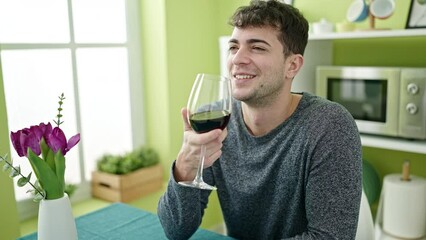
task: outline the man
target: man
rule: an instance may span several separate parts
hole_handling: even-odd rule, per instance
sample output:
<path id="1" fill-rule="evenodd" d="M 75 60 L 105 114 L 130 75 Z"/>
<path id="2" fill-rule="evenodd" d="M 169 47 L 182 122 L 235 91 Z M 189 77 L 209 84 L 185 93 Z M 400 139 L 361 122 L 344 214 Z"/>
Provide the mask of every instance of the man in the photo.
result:
<path id="1" fill-rule="evenodd" d="M 172 167 L 172 172 L 166 193 L 161 198 L 158 207 L 159 217 L 167 236 L 172 239 L 188 239 L 200 225 L 211 191 L 184 187 L 176 182 L 194 178 L 202 144 L 207 146 L 207 156 L 205 163 L 204 180 L 211 185 L 216 185 L 218 195 L 229 236 L 240 239 L 355 239 L 362 188 L 362 167 L 360 138 L 354 121 L 350 114 L 341 106 L 308 93 L 291 93 L 291 83 L 303 64 L 303 54 L 307 43 L 308 24 L 305 18 L 292 6 L 272 0 L 268 1 L 252 1 L 249 6 L 239 8 L 229 21 L 234 28 L 229 44 L 228 67 L 233 89 L 233 111 L 227 129 L 223 130 L 218 129 L 202 134 L 196 134 L 191 128 L 186 117 L 186 109 L 181 110 L 185 128 L 183 145 Z"/>

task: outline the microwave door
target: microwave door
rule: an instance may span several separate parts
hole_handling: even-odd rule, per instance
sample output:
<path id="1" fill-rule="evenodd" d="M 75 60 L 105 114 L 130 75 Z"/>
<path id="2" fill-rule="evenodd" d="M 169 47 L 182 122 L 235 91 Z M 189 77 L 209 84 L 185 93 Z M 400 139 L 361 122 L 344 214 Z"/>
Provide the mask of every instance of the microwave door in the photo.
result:
<path id="1" fill-rule="evenodd" d="M 359 131 L 363 133 L 397 136 L 398 132 L 398 113 L 399 77 L 397 72 L 387 69 L 383 69 L 379 70 L 366 67 L 362 67 L 346 69 L 343 67 L 340 72 L 328 73 L 323 76 L 324 80 L 317 83 L 322 85 L 320 89 L 325 97 L 344 106 L 353 116 L 358 126 Z"/>

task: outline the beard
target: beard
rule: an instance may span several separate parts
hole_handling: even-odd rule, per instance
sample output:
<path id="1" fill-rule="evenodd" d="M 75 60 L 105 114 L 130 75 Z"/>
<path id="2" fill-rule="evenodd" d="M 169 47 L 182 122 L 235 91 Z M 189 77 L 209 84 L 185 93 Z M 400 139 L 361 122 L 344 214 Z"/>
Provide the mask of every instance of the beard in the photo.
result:
<path id="1" fill-rule="evenodd" d="M 277 97 L 281 94 L 284 84 L 284 79 L 277 76 L 273 76 L 271 81 L 264 82 L 259 83 L 254 87 L 246 94 L 238 95 L 234 95 L 234 98 L 245 103 L 250 106 L 255 107 L 262 107 L 267 106 L 276 100 Z"/>

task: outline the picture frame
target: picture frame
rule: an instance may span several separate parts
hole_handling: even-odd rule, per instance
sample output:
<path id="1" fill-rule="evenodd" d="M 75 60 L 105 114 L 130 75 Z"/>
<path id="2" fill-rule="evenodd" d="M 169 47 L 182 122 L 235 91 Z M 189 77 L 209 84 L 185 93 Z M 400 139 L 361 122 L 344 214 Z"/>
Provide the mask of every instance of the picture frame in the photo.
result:
<path id="1" fill-rule="evenodd" d="M 409 11 L 406 24 L 406 29 L 417 28 L 426 28 L 426 1 L 424 0 L 411 0 Z"/>

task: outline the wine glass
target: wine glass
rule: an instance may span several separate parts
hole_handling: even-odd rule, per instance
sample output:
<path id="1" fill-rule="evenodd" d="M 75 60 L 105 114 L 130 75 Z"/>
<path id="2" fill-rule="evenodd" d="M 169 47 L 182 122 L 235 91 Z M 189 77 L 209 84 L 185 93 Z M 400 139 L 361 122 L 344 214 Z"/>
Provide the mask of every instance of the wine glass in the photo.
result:
<path id="1" fill-rule="evenodd" d="M 228 78 L 221 76 L 201 73 L 197 75 L 196 79 L 193 85 L 187 106 L 188 112 L 187 116 L 190 124 L 193 130 L 198 133 L 204 133 L 218 128 L 223 129 L 225 128 L 229 121 L 232 107 L 231 84 Z M 204 182 L 202 177 L 204 165 L 204 161 L 206 152 L 206 146 L 202 145 L 201 150 L 201 154 L 195 178 L 193 181 L 182 181 L 178 183 L 184 186 L 210 190 L 216 190 L 217 188 Z"/>

